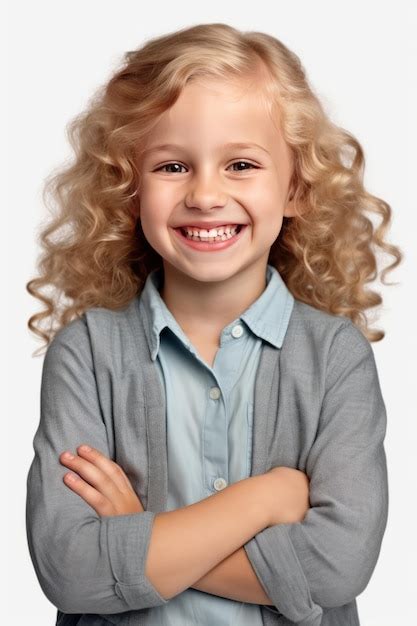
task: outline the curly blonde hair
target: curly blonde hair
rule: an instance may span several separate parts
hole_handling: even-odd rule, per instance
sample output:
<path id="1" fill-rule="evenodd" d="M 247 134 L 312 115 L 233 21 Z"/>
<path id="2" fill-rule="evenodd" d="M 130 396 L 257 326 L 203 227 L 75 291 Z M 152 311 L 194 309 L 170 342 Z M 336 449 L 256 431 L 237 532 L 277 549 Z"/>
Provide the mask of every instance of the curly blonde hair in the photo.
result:
<path id="1" fill-rule="evenodd" d="M 263 32 L 243 32 L 223 23 L 195 25 L 149 40 L 139 49 L 125 53 L 122 64 L 106 84 L 95 93 L 85 110 L 67 126 L 68 137 L 75 154 L 75 160 L 48 176 L 43 191 L 43 200 L 52 213 L 49 223 L 43 226 L 38 238 L 43 249 L 37 264 L 38 276 L 27 283 L 26 290 L 44 304 L 44 310 L 29 317 L 28 327 L 48 344 L 59 329 L 91 307 L 122 308 L 142 290 L 149 272 L 162 266 L 162 258 L 148 243 L 143 234 L 138 216 L 140 192 L 140 147 L 161 115 L 175 103 L 185 85 L 198 76 L 228 79 L 260 75 L 270 112 L 279 111 L 281 131 L 294 156 L 294 170 L 291 184 L 296 211 L 296 217 L 284 217 L 281 230 L 270 250 L 268 262 L 276 268 L 295 298 L 324 311 L 349 317 L 371 342 L 384 338 L 384 331 L 369 329 L 365 311 L 382 303 L 380 294 L 365 287 L 378 276 L 376 247 L 395 258 L 381 273 L 381 279 L 401 262 L 403 255 L 399 248 L 384 241 L 391 218 L 391 208 L 385 201 L 367 192 L 363 185 L 364 155 L 362 147 L 354 136 L 330 121 L 308 83 L 300 59 L 279 40 Z M 381 223 L 375 227 L 367 212 L 380 215 Z M 55 287 L 49 296 L 40 290 L 48 285 Z M 49 318 L 49 329 L 42 328 L 41 321 Z M 63 294 L 68 301 L 57 306 Z M 48 205 L 50 197 L 58 210 Z"/>

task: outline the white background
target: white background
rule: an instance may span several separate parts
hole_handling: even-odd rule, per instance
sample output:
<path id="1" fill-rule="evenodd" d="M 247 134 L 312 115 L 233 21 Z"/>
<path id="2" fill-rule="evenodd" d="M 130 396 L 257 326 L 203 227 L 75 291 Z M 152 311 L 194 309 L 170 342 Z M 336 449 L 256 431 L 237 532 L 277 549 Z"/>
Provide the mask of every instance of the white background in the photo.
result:
<path id="1" fill-rule="evenodd" d="M 54 625 L 56 610 L 43 593 L 36 578 L 26 543 L 25 516 L 26 478 L 33 454 L 32 441 L 39 419 L 39 400 L 42 357 L 31 357 L 39 344 L 26 327 L 29 316 L 39 309 L 39 303 L 26 292 L 25 285 L 35 274 L 35 262 L 38 251 L 35 237 L 44 213 L 40 196 L 44 177 L 71 155 L 64 130 L 71 118 L 81 111 L 96 88 L 109 78 L 124 52 L 138 47 L 151 37 L 200 22 L 224 22 L 241 29 L 265 31 L 278 38 L 300 56 L 311 83 L 332 119 L 355 135 L 364 148 L 366 161 L 365 182 L 368 191 L 386 200 L 393 209 L 393 222 L 388 240 L 400 246 L 405 255 L 404 263 L 387 278 L 397 286 L 372 285 L 381 291 L 384 300 L 377 326 L 386 330 L 385 339 L 373 345 L 388 416 L 388 428 L 385 442 L 389 472 L 390 504 L 388 524 L 376 569 L 366 590 L 357 599 L 362 626 L 392 626 L 415 623 L 416 571 L 416 481 L 414 473 L 417 438 L 415 401 L 417 381 L 416 350 L 417 205 L 415 196 L 417 87 L 416 82 L 416 17 L 412 2 L 332 1 L 240 2 L 152 2 L 81 0 L 64 1 L 10 2 L 6 37 L 1 37 L 8 80 L 0 103 L 7 101 L 8 109 L 1 118 L 8 135 L 8 147 L 0 151 L 8 169 L 7 194 L 3 206 L 2 254 L 3 286 L 2 326 L 7 353 L 1 360 L 6 399 L 2 422 L 6 426 L 2 456 L 4 495 L 2 506 L 3 540 L 9 563 L 1 568 L 6 580 L 7 597 L 2 602 L 2 624 Z"/>

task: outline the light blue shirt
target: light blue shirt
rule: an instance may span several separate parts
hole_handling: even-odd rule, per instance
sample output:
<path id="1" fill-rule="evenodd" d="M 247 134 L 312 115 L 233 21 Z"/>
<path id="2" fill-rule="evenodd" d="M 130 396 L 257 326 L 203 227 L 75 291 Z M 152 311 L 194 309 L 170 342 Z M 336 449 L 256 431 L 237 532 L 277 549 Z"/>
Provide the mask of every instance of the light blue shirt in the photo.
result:
<path id="1" fill-rule="evenodd" d="M 162 284 L 162 270 L 155 270 L 148 275 L 142 294 L 143 302 L 148 309 L 152 326 L 148 333 L 151 340 L 151 357 L 157 364 L 166 395 L 167 417 L 168 484 L 168 510 L 173 510 L 200 501 L 230 484 L 250 476 L 251 470 L 252 428 L 254 383 L 263 341 L 267 341 L 277 348 L 281 348 L 293 305 L 293 297 L 275 267 L 268 264 L 266 274 L 267 285 L 263 292 L 251 306 L 222 330 L 219 347 L 212 368 L 202 359 L 160 296 L 159 290 Z M 153 607 L 146 624 L 157 626 L 233 626 L 262 626 L 263 622 L 259 605 L 231 600 L 190 588 L 171 599 L 166 605 Z"/>

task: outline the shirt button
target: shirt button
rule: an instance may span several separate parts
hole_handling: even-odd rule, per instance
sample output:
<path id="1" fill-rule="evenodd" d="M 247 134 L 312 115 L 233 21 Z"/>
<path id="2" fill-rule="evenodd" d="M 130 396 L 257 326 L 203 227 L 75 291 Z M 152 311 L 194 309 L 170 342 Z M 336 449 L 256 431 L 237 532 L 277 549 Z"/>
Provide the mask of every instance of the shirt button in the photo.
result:
<path id="1" fill-rule="evenodd" d="M 243 334 L 243 329 L 242 325 L 235 325 L 232 330 L 232 333 L 231 333 L 233 337 L 238 338 Z"/>
<path id="2" fill-rule="evenodd" d="M 226 487 L 227 485 L 227 483 L 224 478 L 218 478 L 214 480 L 213 485 L 216 491 L 220 491 Z"/>
<path id="3" fill-rule="evenodd" d="M 211 388 L 209 394 L 210 398 L 216 400 L 220 397 L 221 393 L 221 391 L 218 386 L 217 388 L 216 386 Z"/>

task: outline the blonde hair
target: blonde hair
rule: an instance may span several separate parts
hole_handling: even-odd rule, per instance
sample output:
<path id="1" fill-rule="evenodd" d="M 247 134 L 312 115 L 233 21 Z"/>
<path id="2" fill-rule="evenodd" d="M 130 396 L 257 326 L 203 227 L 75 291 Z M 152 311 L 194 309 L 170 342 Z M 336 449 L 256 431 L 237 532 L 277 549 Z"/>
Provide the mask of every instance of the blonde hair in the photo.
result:
<path id="1" fill-rule="evenodd" d="M 28 327 L 48 344 L 59 329 L 91 307 L 122 308 L 141 291 L 150 271 L 162 267 L 162 259 L 144 237 L 138 217 L 140 147 L 161 114 L 174 104 L 185 85 L 196 78 L 239 79 L 252 76 L 260 80 L 271 112 L 279 111 L 281 131 L 295 158 L 291 187 L 297 214 L 290 218 L 284 217 L 281 230 L 270 250 L 268 262 L 276 268 L 295 298 L 324 311 L 349 317 L 371 342 L 384 338 L 384 331 L 369 329 L 366 310 L 382 303 L 381 295 L 365 286 L 378 274 L 376 248 L 393 256 L 395 260 L 381 272 L 381 279 L 401 262 L 403 256 L 399 248 L 384 241 L 391 218 L 391 208 L 385 201 L 367 192 L 363 185 L 364 155 L 362 147 L 354 136 L 330 121 L 308 83 L 300 59 L 279 40 L 263 32 L 243 32 L 223 23 L 195 25 L 149 40 L 141 48 L 126 53 L 121 66 L 106 84 L 96 92 L 83 112 L 70 122 L 66 132 L 76 155 L 73 162 L 54 172 L 46 180 L 42 196 L 46 206 L 50 197 L 59 210 L 50 207 L 51 219 L 40 231 L 38 239 L 43 249 L 37 264 L 39 276 L 27 282 L 26 290 L 44 304 L 44 310 L 29 317 Z M 382 221 L 376 228 L 367 213 L 378 214 Z M 49 284 L 55 288 L 49 296 L 40 291 Z M 49 319 L 49 331 L 40 325 L 43 319 Z M 58 305 L 62 295 L 68 300 Z"/>

